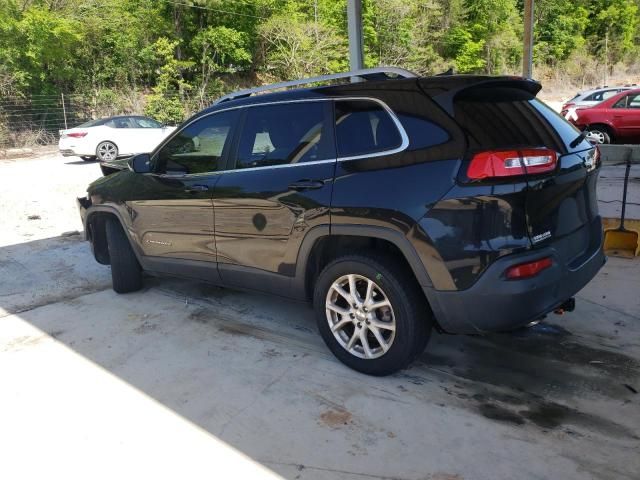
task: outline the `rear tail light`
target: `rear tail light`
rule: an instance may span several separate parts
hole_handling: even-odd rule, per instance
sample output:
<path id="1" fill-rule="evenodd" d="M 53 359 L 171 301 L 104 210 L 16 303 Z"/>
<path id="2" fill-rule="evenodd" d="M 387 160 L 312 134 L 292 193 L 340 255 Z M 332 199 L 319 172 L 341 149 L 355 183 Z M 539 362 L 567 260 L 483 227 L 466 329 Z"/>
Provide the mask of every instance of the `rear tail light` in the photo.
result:
<path id="1" fill-rule="evenodd" d="M 86 136 L 88 132 L 74 132 L 70 133 L 67 133 L 66 135 L 67 137 L 78 138 L 82 138 Z"/>
<path id="2" fill-rule="evenodd" d="M 573 103 L 567 103 L 562 106 L 562 110 L 568 110 L 570 108 L 575 106 L 575 104 Z"/>
<path id="3" fill-rule="evenodd" d="M 505 272 L 506 278 L 513 280 L 529 278 L 536 276 L 542 271 L 552 266 L 552 261 L 551 257 L 547 257 L 534 261 L 516 265 L 508 268 Z"/>
<path id="4" fill-rule="evenodd" d="M 557 153 L 551 149 L 541 148 L 536 149 L 511 150 L 497 151 L 488 151 L 477 153 L 472 159 L 467 171 L 467 175 L 469 179 L 476 180 L 500 177 L 508 177 L 529 174 L 537 174 L 549 172 L 555 170 L 557 163 Z"/>

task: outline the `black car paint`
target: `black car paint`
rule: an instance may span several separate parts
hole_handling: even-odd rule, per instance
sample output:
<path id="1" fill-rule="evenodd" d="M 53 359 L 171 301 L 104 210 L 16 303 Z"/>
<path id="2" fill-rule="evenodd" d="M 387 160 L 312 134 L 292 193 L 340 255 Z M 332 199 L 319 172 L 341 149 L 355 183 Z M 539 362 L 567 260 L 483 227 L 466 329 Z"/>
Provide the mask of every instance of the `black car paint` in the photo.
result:
<path id="1" fill-rule="evenodd" d="M 407 260 L 426 295 L 442 329 L 452 333 L 470 333 L 516 327 L 540 317 L 576 293 L 604 263 L 594 189 L 598 170 L 588 171 L 582 153 L 592 147 L 585 141 L 561 157 L 558 172 L 535 179 L 469 183 L 464 177 L 469 148 L 466 135 L 453 118 L 455 95 L 469 87 L 500 88 L 506 85 L 534 94 L 540 89 L 537 83 L 522 79 L 467 76 L 374 82 L 281 92 L 222 103 L 202 111 L 184 124 L 218 111 L 271 102 L 322 100 L 356 97 L 381 99 L 398 117 L 409 139 L 405 150 L 391 154 L 290 167 L 234 171 L 228 157 L 221 172 L 180 177 L 123 170 L 93 183 L 79 206 L 91 238 L 91 216 L 99 212 L 116 214 L 126 231 L 144 270 L 259 290 L 300 299 L 309 297 L 306 283 L 307 261 L 318 239 L 331 235 L 379 238 L 394 244 Z M 501 275 L 507 266 L 552 254 L 556 267 L 533 279 L 509 282 Z M 318 189 L 292 189 L 290 185 L 303 180 L 323 183 Z M 538 245 L 531 239 L 542 230 L 551 232 L 550 237 Z M 155 150 L 178 134 L 180 128 Z M 474 309 L 476 302 L 487 308 Z"/>

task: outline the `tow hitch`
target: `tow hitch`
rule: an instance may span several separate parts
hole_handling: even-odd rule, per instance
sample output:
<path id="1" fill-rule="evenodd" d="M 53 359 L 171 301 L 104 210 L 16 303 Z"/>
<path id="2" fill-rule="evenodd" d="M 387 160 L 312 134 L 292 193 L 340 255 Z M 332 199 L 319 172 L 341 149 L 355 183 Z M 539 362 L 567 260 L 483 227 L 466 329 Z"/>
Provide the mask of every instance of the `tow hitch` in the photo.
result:
<path id="1" fill-rule="evenodd" d="M 573 298 L 571 298 L 567 300 L 555 309 L 554 308 L 554 313 L 558 315 L 562 315 L 566 312 L 570 312 L 574 311 L 575 307 L 575 298 L 571 297 Z"/>

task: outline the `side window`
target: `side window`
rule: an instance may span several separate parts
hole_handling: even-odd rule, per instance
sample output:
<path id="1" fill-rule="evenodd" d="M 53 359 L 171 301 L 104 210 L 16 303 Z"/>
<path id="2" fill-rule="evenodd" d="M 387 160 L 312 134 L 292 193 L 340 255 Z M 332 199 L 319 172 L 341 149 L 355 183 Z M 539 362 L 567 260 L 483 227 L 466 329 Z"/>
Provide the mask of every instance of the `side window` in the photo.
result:
<path id="1" fill-rule="evenodd" d="M 161 128 L 162 126 L 160 123 L 152 119 L 143 117 L 131 117 L 134 124 L 134 128 Z"/>
<path id="2" fill-rule="evenodd" d="M 627 106 L 627 108 L 640 109 L 640 94 L 634 94 L 636 95 L 631 95 L 629 96 L 629 100 Z"/>
<path id="3" fill-rule="evenodd" d="M 583 101 L 595 101 L 597 100 L 596 96 L 598 95 L 597 93 L 593 93 L 584 98 Z"/>
<path id="4" fill-rule="evenodd" d="M 401 146 L 402 138 L 395 123 L 386 110 L 379 104 L 370 100 L 340 100 L 335 102 L 335 122 L 336 140 L 339 157 L 347 157 L 372 154 L 392 150 Z"/>
<path id="5" fill-rule="evenodd" d="M 120 117 L 113 119 L 113 120 L 115 128 L 121 129 L 130 128 L 134 128 L 133 122 L 132 122 L 130 117 Z"/>
<path id="6" fill-rule="evenodd" d="M 638 103 L 640 100 L 640 96 L 632 94 L 630 95 L 626 95 L 619 99 L 613 106 L 613 108 L 619 108 L 623 109 L 630 108 L 638 108 Z"/>
<path id="7" fill-rule="evenodd" d="M 232 110 L 207 116 L 199 119 L 184 128 L 159 150 L 154 163 L 154 171 L 159 173 L 176 174 L 193 174 L 219 171 L 222 167 L 222 159 L 225 148 L 230 143 L 231 137 L 230 133 L 238 112 Z"/>
<path id="8" fill-rule="evenodd" d="M 603 100 L 605 100 L 619 93 L 619 90 L 609 90 L 604 92 L 603 91 L 601 98 Z"/>
<path id="9" fill-rule="evenodd" d="M 300 102 L 250 107 L 246 109 L 246 115 L 239 142 L 237 168 L 246 168 L 308 162 L 333 158 L 330 138 L 327 134 L 327 128 L 325 120 L 325 102 Z"/>

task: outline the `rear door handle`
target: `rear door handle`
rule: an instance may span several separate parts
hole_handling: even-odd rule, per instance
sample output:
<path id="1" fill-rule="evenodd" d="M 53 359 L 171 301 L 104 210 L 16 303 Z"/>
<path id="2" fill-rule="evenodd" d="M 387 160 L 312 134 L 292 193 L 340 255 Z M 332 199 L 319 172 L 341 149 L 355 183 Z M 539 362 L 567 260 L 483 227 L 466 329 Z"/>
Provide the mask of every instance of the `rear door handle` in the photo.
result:
<path id="1" fill-rule="evenodd" d="M 185 187 L 185 192 L 190 193 L 195 193 L 207 191 L 210 189 L 207 185 L 192 185 L 186 188 Z"/>
<path id="2" fill-rule="evenodd" d="M 303 179 L 292 183 L 288 187 L 289 189 L 298 191 L 316 189 L 322 188 L 324 185 L 324 181 Z"/>

